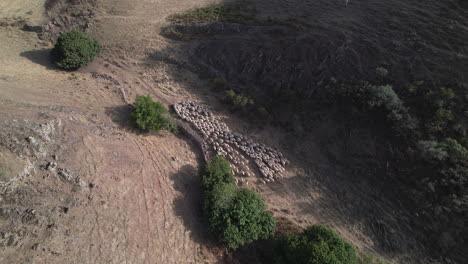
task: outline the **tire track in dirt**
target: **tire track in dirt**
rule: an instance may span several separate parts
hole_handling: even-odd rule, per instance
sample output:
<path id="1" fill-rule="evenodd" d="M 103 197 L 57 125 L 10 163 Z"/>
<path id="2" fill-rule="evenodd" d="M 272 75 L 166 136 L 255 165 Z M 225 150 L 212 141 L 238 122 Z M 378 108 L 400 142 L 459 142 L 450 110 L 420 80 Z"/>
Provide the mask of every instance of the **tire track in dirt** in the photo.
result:
<path id="1" fill-rule="evenodd" d="M 84 148 L 84 159 L 87 165 L 87 170 L 90 175 L 99 175 L 96 163 L 96 158 L 87 142 L 87 138 L 82 138 L 82 144 Z M 90 239 L 89 244 L 88 252 L 92 252 L 92 248 L 94 244 L 93 239 L 95 232 L 97 232 L 98 240 L 103 240 L 100 226 L 99 215 L 96 207 L 92 208 L 95 218 L 95 220 L 90 231 L 88 235 L 89 239 Z M 102 256 L 102 252 L 101 243 L 98 246 L 98 253 L 93 261 L 89 260 L 89 262 L 96 262 Z M 92 254 L 88 255 L 91 259 Z"/>
<path id="2" fill-rule="evenodd" d="M 138 148 L 141 154 L 140 169 L 140 173 L 141 193 L 143 193 L 143 198 L 145 206 L 144 214 L 146 219 L 146 231 L 147 229 L 146 236 L 146 243 L 145 262 L 145 264 L 148 258 L 148 254 L 150 247 L 150 239 L 149 235 L 151 234 L 150 225 L 150 220 L 149 211 L 148 200 L 146 190 L 147 188 L 145 182 L 145 159 L 146 154 L 141 147 L 145 146 L 139 142 L 135 139 L 133 141 L 134 143 Z M 141 210 L 139 210 L 140 214 L 138 215 L 142 215 Z"/>

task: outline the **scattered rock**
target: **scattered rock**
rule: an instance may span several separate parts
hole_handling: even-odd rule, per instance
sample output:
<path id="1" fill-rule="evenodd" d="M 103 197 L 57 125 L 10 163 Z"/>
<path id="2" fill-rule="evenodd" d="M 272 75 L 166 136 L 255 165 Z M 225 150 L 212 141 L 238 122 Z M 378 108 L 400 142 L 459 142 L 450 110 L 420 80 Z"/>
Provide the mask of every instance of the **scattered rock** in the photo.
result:
<path id="1" fill-rule="evenodd" d="M 71 182 L 73 180 L 72 175 L 72 174 L 68 169 L 58 168 L 57 171 L 59 176 L 60 176 L 65 180 Z"/>
<path id="2" fill-rule="evenodd" d="M 35 243 L 31 248 L 33 250 L 37 250 L 39 243 Z"/>
<path id="3" fill-rule="evenodd" d="M 53 162 L 48 162 L 45 168 L 47 170 L 51 171 L 55 171 L 55 170 L 57 167 L 57 163 Z"/>
<path id="4" fill-rule="evenodd" d="M 35 138 L 31 136 L 27 137 L 26 139 L 29 143 L 33 145 L 37 145 L 37 142 Z"/>
<path id="5" fill-rule="evenodd" d="M 22 30 L 30 32 L 42 33 L 43 29 L 43 27 L 41 26 L 36 25 L 32 25 L 28 23 L 27 23 L 23 26 Z"/>

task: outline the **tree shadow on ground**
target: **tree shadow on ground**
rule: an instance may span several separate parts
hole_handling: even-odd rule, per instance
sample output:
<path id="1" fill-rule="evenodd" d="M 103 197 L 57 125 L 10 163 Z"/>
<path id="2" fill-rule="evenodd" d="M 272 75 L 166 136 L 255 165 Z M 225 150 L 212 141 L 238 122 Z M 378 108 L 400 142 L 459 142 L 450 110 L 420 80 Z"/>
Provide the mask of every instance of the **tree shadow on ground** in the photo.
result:
<path id="1" fill-rule="evenodd" d="M 41 65 L 45 67 L 49 70 L 58 70 L 59 68 L 54 65 L 52 60 L 51 53 L 52 48 L 48 48 L 48 49 L 35 50 L 27 51 L 20 53 L 20 56 L 24 57 L 28 59 L 34 63 Z"/>
<path id="2" fill-rule="evenodd" d="M 118 126 L 119 128 L 132 133 L 141 134 L 144 132 L 143 131 L 137 128 L 136 125 L 133 120 L 132 117 L 133 106 L 129 104 L 124 104 L 126 105 L 120 105 L 116 106 L 108 107 L 105 108 L 105 114 L 110 118 L 112 122 Z"/>
<path id="3" fill-rule="evenodd" d="M 181 220 L 186 229 L 190 231 L 190 235 L 193 241 L 200 244 L 205 244 L 210 241 L 208 231 L 203 220 L 202 199 L 201 181 L 198 174 L 198 170 L 192 165 L 185 165 L 178 169 L 180 170 L 169 177 L 173 182 L 173 188 L 182 194 L 174 200 L 172 206 L 176 216 Z"/>

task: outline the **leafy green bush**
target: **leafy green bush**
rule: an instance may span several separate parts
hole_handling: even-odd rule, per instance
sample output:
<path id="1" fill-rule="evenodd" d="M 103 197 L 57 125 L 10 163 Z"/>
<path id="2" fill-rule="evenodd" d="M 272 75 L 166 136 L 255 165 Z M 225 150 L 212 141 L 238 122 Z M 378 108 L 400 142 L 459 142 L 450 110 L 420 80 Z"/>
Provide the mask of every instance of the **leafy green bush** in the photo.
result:
<path id="1" fill-rule="evenodd" d="M 390 120 L 396 121 L 400 121 L 403 119 L 403 115 L 406 111 L 401 100 L 400 99 L 393 89 L 391 85 L 385 85 L 383 86 L 369 86 L 368 89 L 367 100 L 367 104 L 370 109 L 377 108 L 384 108 L 386 111 Z"/>
<path id="2" fill-rule="evenodd" d="M 212 195 L 212 202 L 209 206 L 208 218 L 209 230 L 221 241 L 227 244 L 229 247 L 234 249 L 251 241 L 255 240 L 268 238 L 275 230 L 275 221 L 271 214 L 265 210 L 264 204 L 258 194 L 251 190 L 243 188 L 238 188 L 233 184 L 223 184 L 217 186 Z"/>
<path id="3" fill-rule="evenodd" d="M 466 148 L 465 148 L 455 140 L 450 138 L 448 138 L 441 142 L 431 141 L 418 141 L 418 149 L 420 154 L 422 158 L 428 161 L 435 161 L 433 160 L 443 161 L 447 160 L 454 164 L 461 162 L 466 162 L 468 156 L 468 152 Z"/>
<path id="4" fill-rule="evenodd" d="M 177 132 L 177 126 L 174 120 L 168 115 L 167 111 L 163 105 L 159 102 L 154 101 L 148 96 L 137 96 L 134 105 L 134 110 L 132 116 L 136 124 L 140 129 L 151 132 L 157 132 L 162 129 L 165 129 L 175 133 Z"/>
<path id="5" fill-rule="evenodd" d="M 337 94 L 346 100 L 352 99 L 352 101 L 367 110 L 378 111 L 386 115 L 386 119 L 392 122 L 399 133 L 407 134 L 407 133 L 415 128 L 415 121 L 408 113 L 407 109 L 391 85 L 385 85 L 381 86 L 369 84 L 368 82 L 357 82 L 359 83 L 345 84 L 338 84 L 337 90 Z"/>
<path id="6" fill-rule="evenodd" d="M 208 162 L 202 172 L 202 180 L 204 191 L 204 208 L 210 232 L 219 240 L 234 249 L 247 243 L 254 240 L 268 238 L 275 230 L 275 221 L 271 214 L 265 210 L 264 204 L 258 194 L 251 190 L 237 187 L 234 182 L 229 163 L 219 156 Z"/>
<path id="7" fill-rule="evenodd" d="M 434 176 L 425 179 L 426 185 L 431 192 L 439 195 L 443 200 L 448 201 L 453 209 L 467 208 L 468 204 L 468 150 L 460 144 L 459 144 L 457 140 L 451 138 L 447 138 L 441 142 L 431 141 L 422 141 L 418 142 L 418 149 L 422 158 L 427 161 L 429 165 L 436 165 Z"/>
<path id="8" fill-rule="evenodd" d="M 320 225 L 315 225 L 308 227 L 301 235 L 289 235 L 278 237 L 273 254 L 275 254 L 275 264 L 287 264 L 291 263 L 300 264 L 356 264 L 358 260 L 355 250 L 350 244 L 343 240 L 340 236 L 330 229 Z"/>
<path id="9" fill-rule="evenodd" d="M 253 105 L 254 101 L 248 96 L 242 93 L 237 93 L 233 90 L 231 89 L 232 90 L 227 90 L 225 93 L 225 101 L 230 104 L 233 108 L 237 109 L 244 110 L 249 106 Z"/>
<path id="10" fill-rule="evenodd" d="M 234 184 L 234 179 L 231 170 L 229 162 L 220 156 L 216 156 L 209 162 L 205 166 L 202 171 L 202 184 L 206 191 L 209 191 L 214 189 L 216 185 L 223 184 Z"/>
<path id="11" fill-rule="evenodd" d="M 73 70 L 86 65 L 91 62 L 94 58 L 100 51 L 100 46 L 98 42 L 90 38 L 83 32 L 77 30 L 73 30 L 61 34 L 58 39 L 57 42 L 52 50 L 52 54 L 55 64 L 59 67 L 68 70 Z"/>
<path id="12" fill-rule="evenodd" d="M 449 127 L 449 125 L 454 118 L 454 106 L 456 106 L 455 99 L 456 101 L 456 96 L 453 90 L 449 88 L 441 88 L 437 90 L 425 90 L 420 92 L 423 93 L 419 95 L 419 104 L 414 108 L 419 111 L 421 116 L 424 121 L 424 127 L 426 131 L 430 134 L 441 135 L 446 135 Z"/>
<path id="13" fill-rule="evenodd" d="M 451 138 L 446 138 L 442 143 L 446 150 L 447 150 L 448 154 L 449 161 L 454 164 L 459 163 L 465 163 L 467 162 L 468 154 L 468 150 L 460 144 L 456 140 Z"/>
<path id="14" fill-rule="evenodd" d="M 427 161 L 440 161 L 444 160 L 448 157 L 448 153 L 445 149 L 443 145 L 438 142 L 430 140 L 428 141 L 419 141 L 417 145 L 418 150 L 421 157 Z"/>

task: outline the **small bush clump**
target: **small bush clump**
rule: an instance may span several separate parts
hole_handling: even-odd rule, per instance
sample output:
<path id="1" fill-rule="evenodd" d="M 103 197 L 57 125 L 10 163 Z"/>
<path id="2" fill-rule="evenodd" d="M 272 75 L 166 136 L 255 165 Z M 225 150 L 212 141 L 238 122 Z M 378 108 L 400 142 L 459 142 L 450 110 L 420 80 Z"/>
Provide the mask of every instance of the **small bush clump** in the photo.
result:
<path id="1" fill-rule="evenodd" d="M 446 135 L 449 130 L 449 124 L 453 122 L 454 118 L 454 111 L 456 107 L 456 95 L 452 89 L 444 87 L 436 90 L 423 90 L 419 92 L 417 99 L 418 105 L 414 108 L 419 111 L 424 125 L 424 130 L 431 135 L 440 136 Z"/>
<path id="2" fill-rule="evenodd" d="M 222 184 L 234 184 L 234 178 L 230 166 L 229 162 L 220 156 L 216 156 L 209 162 L 205 165 L 201 172 L 202 178 L 202 183 L 204 190 L 208 192 L 211 190 L 215 189 L 216 186 Z"/>
<path id="3" fill-rule="evenodd" d="M 246 110 L 247 107 L 254 105 L 254 101 L 248 96 L 242 93 L 236 93 L 234 90 L 230 89 L 232 90 L 227 90 L 225 93 L 225 98 L 224 96 L 225 101 L 231 105 L 234 109 L 241 110 Z"/>
<path id="4" fill-rule="evenodd" d="M 53 60 L 58 67 L 68 70 L 74 70 L 86 65 L 91 62 L 94 58 L 100 51 L 100 46 L 98 42 L 88 37 L 84 32 L 77 30 L 73 30 L 68 32 L 62 33 L 59 37 L 52 51 Z"/>
<path id="5" fill-rule="evenodd" d="M 468 150 L 456 140 L 451 138 L 447 138 L 441 142 L 433 141 L 419 141 L 417 146 L 419 151 L 420 157 L 428 163 L 425 164 L 434 168 L 435 174 L 431 177 L 424 180 L 428 189 L 433 193 L 437 193 L 444 200 L 448 201 L 453 208 L 457 210 L 468 206 L 468 171 L 467 167 L 468 163 Z"/>
<path id="6" fill-rule="evenodd" d="M 251 241 L 261 239 L 267 238 L 275 232 L 275 221 L 271 214 L 265 210 L 264 204 L 258 194 L 251 190 L 237 187 L 234 182 L 229 163 L 221 157 L 216 157 L 208 162 L 202 172 L 202 180 L 204 192 L 204 208 L 210 232 L 219 240 L 224 243 L 229 247 L 235 249 Z"/>
<path id="7" fill-rule="evenodd" d="M 448 138 L 441 142 L 431 141 L 433 140 L 425 141 L 418 141 L 418 149 L 420 154 L 422 158 L 428 161 L 432 161 L 436 160 L 441 161 L 449 161 L 453 164 L 462 163 L 467 161 L 468 156 L 468 152 L 466 148 L 465 148 L 455 140 L 450 138 Z"/>
<path id="8" fill-rule="evenodd" d="M 448 156 L 448 154 L 444 146 L 438 142 L 431 140 L 421 140 L 423 141 L 419 141 L 417 147 L 420 155 L 424 160 L 429 161 L 440 161 L 445 160 Z"/>
<path id="9" fill-rule="evenodd" d="M 358 259 L 355 250 L 350 244 L 345 241 L 336 233 L 330 229 L 320 225 L 315 225 L 308 227 L 301 235 L 289 235 L 281 236 L 277 239 L 273 254 L 275 259 L 274 263 L 279 264 L 287 264 L 291 263 L 300 264 L 358 264 Z"/>
<path id="10" fill-rule="evenodd" d="M 382 86 L 369 86 L 367 93 L 367 104 L 370 109 L 377 108 L 383 108 L 387 113 L 389 119 L 393 121 L 400 121 L 403 119 L 403 115 L 406 111 L 401 100 L 400 99 L 393 89 L 391 85 L 386 85 Z"/>
<path id="11" fill-rule="evenodd" d="M 401 135 L 411 135 L 418 124 L 415 119 L 409 114 L 408 110 L 404 105 L 402 101 L 391 85 L 373 85 L 366 82 L 359 82 L 352 84 L 341 84 L 337 89 L 337 94 L 347 101 L 350 99 L 356 104 L 366 111 L 372 111 L 380 115 L 385 115 L 385 120 L 393 125 L 393 128 Z"/>
<path id="12" fill-rule="evenodd" d="M 132 116 L 137 126 L 141 129 L 150 132 L 157 132 L 162 129 L 165 129 L 174 133 L 178 132 L 177 131 L 177 126 L 174 120 L 168 114 L 166 109 L 160 102 L 156 102 L 152 100 L 150 96 L 137 96 L 134 105 L 133 104 L 134 110 Z"/>

